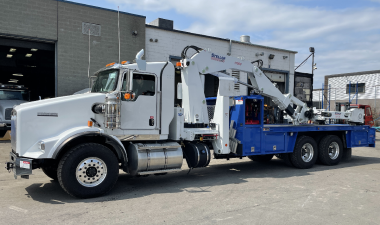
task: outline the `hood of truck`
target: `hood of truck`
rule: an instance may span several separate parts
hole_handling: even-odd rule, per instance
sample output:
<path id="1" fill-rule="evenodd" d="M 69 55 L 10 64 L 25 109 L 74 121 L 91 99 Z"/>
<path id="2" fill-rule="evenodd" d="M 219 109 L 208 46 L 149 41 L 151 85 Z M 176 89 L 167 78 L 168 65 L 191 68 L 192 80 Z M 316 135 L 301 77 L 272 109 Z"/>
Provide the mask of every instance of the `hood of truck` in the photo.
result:
<path id="1" fill-rule="evenodd" d="M 55 98 L 31 102 L 19 105 L 15 107 L 16 112 L 16 116 L 12 116 L 12 149 L 16 151 L 21 156 L 25 154 L 29 149 L 41 140 L 57 136 L 67 130 L 81 126 L 87 126 L 87 122 L 92 118 L 94 118 L 94 114 L 91 109 L 94 103 L 104 103 L 106 93 L 87 93 L 85 94 L 81 94 Z"/>
<path id="2" fill-rule="evenodd" d="M 23 103 L 25 103 L 28 101 L 20 100 L 0 100 L 0 122 L 4 122 L 6 121 L 10 123 L 10 119 L 8 120 L 5 119 L 5 110 L 8 108 L 13 109 L 14 106 L 19 105 Z"/>

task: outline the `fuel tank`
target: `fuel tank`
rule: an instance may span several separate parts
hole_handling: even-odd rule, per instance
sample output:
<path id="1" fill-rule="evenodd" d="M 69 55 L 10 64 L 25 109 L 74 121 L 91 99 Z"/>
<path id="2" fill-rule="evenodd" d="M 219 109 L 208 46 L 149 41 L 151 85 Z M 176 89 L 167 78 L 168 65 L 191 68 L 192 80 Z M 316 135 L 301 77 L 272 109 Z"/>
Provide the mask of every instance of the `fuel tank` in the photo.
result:
<path id="1" fill-rule="evenodd" d="M 174 142 L 169 142 L 165 143 L 159 144 L 154 143 L 150 144 L 144 143 L 131 144 L 127 149 L 128 161 L 128 172 L 132 175 L 138 175 L 159 173 L 168 172 L 172 170 L 180 170 L 182 166 L 183 158 L 182 148 L 178 143 Z"/>

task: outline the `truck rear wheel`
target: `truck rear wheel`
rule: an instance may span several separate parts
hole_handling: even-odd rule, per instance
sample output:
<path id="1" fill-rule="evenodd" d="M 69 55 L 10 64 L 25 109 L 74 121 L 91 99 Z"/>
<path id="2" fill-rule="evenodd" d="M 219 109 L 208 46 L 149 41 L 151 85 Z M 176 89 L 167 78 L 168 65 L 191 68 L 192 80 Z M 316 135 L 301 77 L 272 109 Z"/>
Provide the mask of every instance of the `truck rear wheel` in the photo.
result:
<path id="1" fill-rule="evenodd" d="M 268 155 L 255 155 L 249 156 L 247 157 L 253 161 L 260 162 L 266 162 L 270 161 L 273 157 L 275 155 L 271 154 L 266 154 Z"/>
<path id="2" fill-rule="evenodd" d="M 329 135 L 322 138 L 322 139 L 319 144 L 319 160 L 320 160 L 322 164 L 329 165 L 335 165 L 339 163 L 340 162 L 343 155 L 343 145 L 341 140 L 338 136 L 334 135 Z"/>
<path id="3" fill-rule="evenodd" d="M 298 168 L 305 169 L 311 168 L 315 163 L 318 157 L 318 150 L 317 145 L 315 141 L 312 137 L 306 136 L 302 136 L 297 139 L 294 149 L 293 153 L 290 155 L 291 161 L 294 166 Z"/>
<path id="4" fill-rule="evenodd" d="M 118 160 L 114 153 L 108 148 L 100 144 L 92 143 L 85 143 L 87 144 L 82 144 L 75 147 L 65 154 L 61 160 L 58 167 L 58 179 L 61 186 L 67 193 L 75 197 L 82 198 L 88 198 L 100 196 L 105 194 L 111 190 L 117 181 L 119 172 L 119 167 Z"/>

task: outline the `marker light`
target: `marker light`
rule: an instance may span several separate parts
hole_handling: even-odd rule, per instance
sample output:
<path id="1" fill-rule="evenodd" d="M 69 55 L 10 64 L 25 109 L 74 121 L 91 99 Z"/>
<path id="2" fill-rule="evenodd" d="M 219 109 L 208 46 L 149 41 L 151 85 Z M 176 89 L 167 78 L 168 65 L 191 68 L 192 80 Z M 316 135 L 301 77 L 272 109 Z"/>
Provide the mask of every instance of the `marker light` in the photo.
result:
<path id="1" fill-rule="evenodd" d="M 127 61 L 122 61 L 121 64 L 124 65 L 125 64 L 129 64 L 129 62 Z"/>
<path id="2" fill-rule="evenodd" d="M 181 67 L 181 62 L 177 62 L 176 65 L 176 67 Z"/>
<path id="3" fill-rule="evenodd" d="M 92 127 L 93 126 L 93 122 L 92 121 L 88 121 L 88 127 Z"/>
<path id="4" fill-rule="evenodd" d="M 38 144 L 40 150 L 45 150 L 45 143 L 42 141 L 41 140 Z"/>
<path id="5" fill-rule="evenodd" d="M 105 66 L 107 67 L 112 66 L 116 63 L 114 62 L 112 63 L 110 63 Z"/>
<path id="6" fill-rule="evenodd" d="M 131 94 L 130 93 L 126 93 L 124 96 L 125 99 L 127 100 L 131 99 Z"/>

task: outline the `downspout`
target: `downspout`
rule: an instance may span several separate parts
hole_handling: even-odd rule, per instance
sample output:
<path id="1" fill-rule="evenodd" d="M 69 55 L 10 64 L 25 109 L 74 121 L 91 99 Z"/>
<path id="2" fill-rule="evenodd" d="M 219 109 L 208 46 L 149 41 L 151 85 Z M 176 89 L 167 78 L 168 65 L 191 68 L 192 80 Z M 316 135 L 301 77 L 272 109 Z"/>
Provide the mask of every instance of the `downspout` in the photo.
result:
<path id="1" fill-rule="evenodd" d="M 232 39 L 229 39 L 229 43 L 230 41 L 229 46 L 229 52 L 226 54 L 229 56 L 231 56 L 232 46 Z"/>

